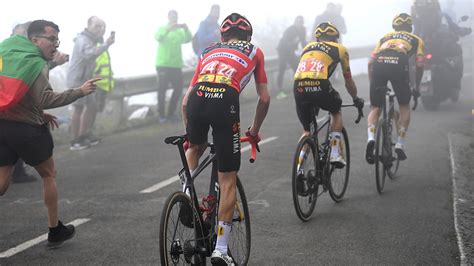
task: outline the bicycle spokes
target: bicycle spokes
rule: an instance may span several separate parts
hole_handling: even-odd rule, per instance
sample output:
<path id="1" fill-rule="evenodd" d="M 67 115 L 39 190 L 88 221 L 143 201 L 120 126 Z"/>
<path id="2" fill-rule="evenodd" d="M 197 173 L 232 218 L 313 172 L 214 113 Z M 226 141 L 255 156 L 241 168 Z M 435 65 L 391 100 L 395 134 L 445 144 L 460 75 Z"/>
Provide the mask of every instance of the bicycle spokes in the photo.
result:
<path id="1" fill-rule="evenodd" d="M 245 218 L 245 216 L 239 201 L 236 201 L 235 208 L 237 213 L 238 213 L 237 217 L 233 218 L 233 222 L 242 222 Z"/>

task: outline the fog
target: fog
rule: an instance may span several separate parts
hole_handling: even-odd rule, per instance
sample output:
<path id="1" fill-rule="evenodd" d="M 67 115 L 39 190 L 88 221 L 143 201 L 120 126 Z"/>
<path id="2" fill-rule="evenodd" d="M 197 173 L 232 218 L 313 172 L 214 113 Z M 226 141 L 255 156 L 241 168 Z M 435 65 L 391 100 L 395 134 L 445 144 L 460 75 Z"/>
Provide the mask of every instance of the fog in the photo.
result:
<path id="1" fill-rule="evenodd" d="M 159 0 L 153 2 L 141 0 L 122 2 L 96 1 L 88 0 L 78 1 L 74 3 L 56 0 L 48 1 L 3 1 L 2 6 L 3 11 L 1 17 L 0 40 L 7 38 L 16 24 L 35 19 L 44 19 L 53 21 L 60 26 L 61 51 L 71 53 L 73 46 L 73 40 L 76 35 L 85 28 L 87 20 L 90 16 L 95 15 L 105 20 L 107 24 L 106 38 L 110 31 L 116 31 L 116 42 L 110 49 L 112 64 L 116 77 L 125 77 L 149 74 L 155 73 L 155 62 L 157 43 L 154 39 L 154 34 L 159 27 L 167 23 L 167 14 L 170 9 L 178 10 L 179 17 L 179 23 L 187 23 L 192 33 L 196 31 L 200 22 L 208 15 L 210 7 L 215 1 L 206 0 L 197 2 L 189 0 L 164 2 Z M 276 55 L 276 44 L 284 29 L 293 23 L 294 17 L 298 15 L 304 15 L 306 29 L 309 36 L 316 16 L 324 11 L 329 1 L 315 1 L 301 0 L 283 4 L 278 4 L 261 1 L 241 0 L 234 4 L 229 2 L 221 4 L 221 20 L 228 14 L 232 12 L 238 12 L 248 17 L 254 27 L 254 43 L 262 47 L 266 56 Z M 391 29 L 391 20 L 396 13 L 405 12 L 410 13 L 411 0 L 368 0 L 362 1 L 340 0 L 334 2 L 343 4 L 343 10 L 342 14 L 347 24 L 347 34 L 343 36 L 343 42 L 348 48 L 365 45 L 373 45 L 380 36 Z M 192 64 L 194 55 L 190 43 L 183 46 L 184 59 L 188 65 Z M 472 13 L 472 1 L 460 1 L 459 7 L 469 5 L 470 9 L 468 13 Z"/>

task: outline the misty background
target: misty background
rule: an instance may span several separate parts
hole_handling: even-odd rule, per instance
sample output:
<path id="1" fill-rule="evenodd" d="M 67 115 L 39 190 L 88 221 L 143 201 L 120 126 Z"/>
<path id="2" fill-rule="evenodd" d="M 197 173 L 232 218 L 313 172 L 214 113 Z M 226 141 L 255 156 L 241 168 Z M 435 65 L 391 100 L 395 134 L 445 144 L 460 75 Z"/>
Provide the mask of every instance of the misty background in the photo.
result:
<path id="1" fill-rule="evenodd" d="M 407 0 L 376 0 L 354 1 L 349 0 L 317 1 L 300 0 L 277 4 L 263 1 L 242 0 L 235 4 L 228 2 L 222 3 L 212 0 L 193 1 L 187 0 L 166 2 L 162 1 L 153 2 L 141 0 L 117 2 L 85 0 L 76 2 L 68 2 L 56 0 L 48 1 L 4 1 L 0 18 L 0 40 L 7 38 L 16 24 L 37 19 L 51 20 L 59 25 L 61 43 L 59 50 L 68 54 L 72 53 L 74 37 L 85 28 L 89 17 L 95 15 L 105 20 L 107 27 L 104 37 L 108 37 L 111 31 L 116 31 L 116 43 L 109 49 L 115 77 L 128 77 L 154 74 L 157 45 L 154 35 L 158 28 L 167 23 L 167 12 L 172 9 L 177 10 L 179 17 L 178 23 L 186 23 L 194 35 L 200 22 L 206 18 L 212 4 L 218 3 L 221 7 L 220 21 L 232 12 L 238 12 L 249 18 L 254 28 L 253 42 L 263 49 L 266 57 L 275 56 L 277 43 L 284 30 L 292 24 L 297 15 L 304 16 L 308 39 L 314 29 L 312 29 L 315 18 L 324 11 L 328 2 L 339 3 L 343 5 L 342 15 L 345 19 L 347 27 L 347 34 L 343 35 L 343 44 L 349 47 L 372 45 L 385 33 L 391 30 L 391 21 L 395 14 L 402 12 L 410 13 L 410 7 L 413 1 Z M 473 14 L 472 0 L 456 1 L 454 9 L 458 17 Z M 190 43 L 183 45 L 183 55 L 186 66 L 191 68 L 196 60 Z M 365 62 L 351 64 L 355 72 L 365 71 Z M 64 73 L 67 64 L 52 71 L 53 78 L 60 72 Z M 442 7 L 450 4 L 446 1 L 441 1 Z M 472 17 L 468 23 L 472 24 Z"/>

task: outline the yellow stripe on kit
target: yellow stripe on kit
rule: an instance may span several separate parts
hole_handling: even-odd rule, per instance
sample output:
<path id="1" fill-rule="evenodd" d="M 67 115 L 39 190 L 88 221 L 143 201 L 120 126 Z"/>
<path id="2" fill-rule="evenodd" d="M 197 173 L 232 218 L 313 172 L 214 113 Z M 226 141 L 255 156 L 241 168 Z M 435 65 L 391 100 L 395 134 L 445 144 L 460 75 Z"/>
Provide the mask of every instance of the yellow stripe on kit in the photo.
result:
<path id="1" fill-rule="evenodd" d="M 223 227 L 219 225 L 218 228 L 218 236 L 223 236 L 224 234 L 224 228 Z"/>

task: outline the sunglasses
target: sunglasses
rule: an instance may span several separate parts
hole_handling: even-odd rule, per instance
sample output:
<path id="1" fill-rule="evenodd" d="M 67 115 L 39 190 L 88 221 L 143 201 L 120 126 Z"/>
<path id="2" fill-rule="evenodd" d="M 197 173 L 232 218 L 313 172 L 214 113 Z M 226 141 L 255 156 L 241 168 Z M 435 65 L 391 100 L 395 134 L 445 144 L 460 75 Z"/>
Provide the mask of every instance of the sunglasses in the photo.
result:
<path id="1" fill-rule="evenodd" d="M 228 19 L 221 24 L 224 25 L 228 25 L 226 26 L 221 28 L 221 32 L 225 32 L 233 26 L 237 25 L 238 28 L 243 30 L 245 31 L 249 31 L 251 30 L 251 26 L 249 24 L 245 19 L 241 18 L 240 18 L 235 22 L 233 22 L 229 19 Z M 241 23 L 245 24 L 246 25 L 241 25 Z"/>

